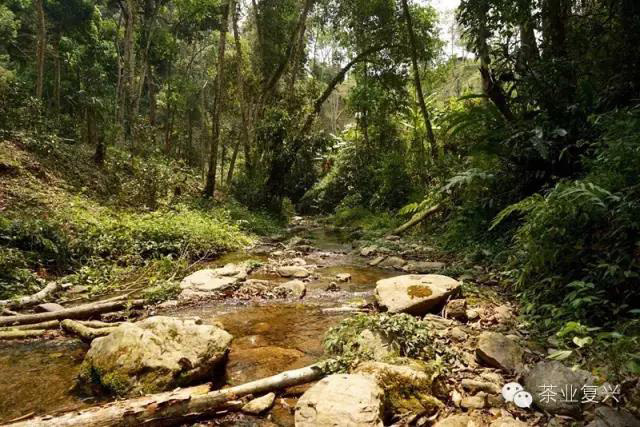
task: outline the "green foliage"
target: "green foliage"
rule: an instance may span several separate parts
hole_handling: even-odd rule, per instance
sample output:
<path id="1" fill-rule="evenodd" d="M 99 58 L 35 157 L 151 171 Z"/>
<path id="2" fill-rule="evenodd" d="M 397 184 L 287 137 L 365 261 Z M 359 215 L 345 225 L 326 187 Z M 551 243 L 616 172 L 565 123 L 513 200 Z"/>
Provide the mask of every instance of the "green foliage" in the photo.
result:
<path id="1" fill-rule="evenodd" d="M 420 359 L 427 359 L 433 356 L 431 345 L 432 341 L 425 324 L 414 317 L 406 314 L 391 314 L 384 313 L 372 315 L 361 314 L 345 319 L 338 325 L 330 329 L 327 333 L 324 340 L 325 351 L 328 355 L 337 359 L 339 364 L 343 369 L 357 365 L 358 362 L 372 359 L 373 355 L 362 347 L 357 339 L 363 331 L 367 330 L 375 334 L 379 334 L 389 343 L 390 349 L 396 356 L 408 357 Z"/>
<path id="2" fill-rule="evenodd" d="M 151 303 L 160 303 L 178 296 L 181 290 L 177 282 L 169 281 L 164 281 L 156 285 L 145 290 L 143 294 L 143 298 L 147 301 Z"/>

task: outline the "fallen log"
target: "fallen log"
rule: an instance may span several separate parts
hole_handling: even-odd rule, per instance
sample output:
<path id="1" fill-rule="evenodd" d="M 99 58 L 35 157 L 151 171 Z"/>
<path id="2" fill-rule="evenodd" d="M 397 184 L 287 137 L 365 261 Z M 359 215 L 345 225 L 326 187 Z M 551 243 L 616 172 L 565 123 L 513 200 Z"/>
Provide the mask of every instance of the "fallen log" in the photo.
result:
<path id="1" fill-rule="evenodd" d="M 96 338 L 108 335 L 116 329 L 116 327 L 111 327 L 93 328 L 86 326 L 79 322 L 70 319 L 66 319 L 59 323 L 63 330 L 68 333 L 78 336 L 82 341 L 87 342 L 91 342 Z"/>
<path id="2" fill-rule="evenodd" d="M 128 305 L 135 306 L 141 306 L 145 302 L 142 300 L 134 300 L 129 302 L 125 301 L 116 301 L 104 303 L 100 302 L 87 304 L 51 312 L 0 317 L 0 327 L 7 326 L 37 323 L 52 320 L 75 319 L 86 319 L 99 314 L 121 310 L 127 308 Z"/>
<path id="3" fill-rule="evenodd" d="M 397 235 L 402 233 L 408 229 L 414 226 L 436 213 L 442 209 L 442 204 L 437 204 L 427 209 L 416 214 L 406 223 L 396 228 L 391 234 Z"/>
<path id="4" fill-rule="evenodd" d="M 116 327 L 123 323 L 121 322 L 108 322 L 93 320 L 78 320 L 77 322 L 81 324 L 90 328 L 103 328 Z"/>
<path id="5" fill-rule="evenodd" d="M 213 391 L 203 392 L 201 387 L 194 387 L 109 403 L 101 406 L 78 411 L 69 412 L 58 416 L 46 416 L 33 418 L 9 425 L 15 427 L 97 427 L 120 426 L 125 427 L 150 426 L 155 427 L 182 424 L 194 419 L 213 414 L 224 409 L 229 409 L 229 403 L 251 394 L 259 394 L 273 391 L 318 380 L 325 375 L 324 362 L 297 369 L 283 372 L 276 375 L 229 388 Z"/>
<path id="6" fill-rule="evenodd" d="M 22 297 L 15 299 L 4 300 L 0 300 L 0 307 L 21 308 L 30 306 L 35 305 L 41 302 L 60 288 L 60 284 L 56 282 L 49 282 L 44 288 L 37 292 L 31 295 Z"/>
<path id="7" fill-rule="evenodd" d="M 27 330 L 48 329 L 55 329 L 59 328 L 60 324 L 61 323 L 57 320 L 48 321 L 39 323 L 22 325 L 0 328 L 0 330 Z"/>
<path id="8" fill-rule="evenodd" d="M 43 329 L 39 329 L 37 330 L 6 330 L 0 331 L 0 340 L 5 340 L 22 339 L 42 337 L 47 331 Z"/>

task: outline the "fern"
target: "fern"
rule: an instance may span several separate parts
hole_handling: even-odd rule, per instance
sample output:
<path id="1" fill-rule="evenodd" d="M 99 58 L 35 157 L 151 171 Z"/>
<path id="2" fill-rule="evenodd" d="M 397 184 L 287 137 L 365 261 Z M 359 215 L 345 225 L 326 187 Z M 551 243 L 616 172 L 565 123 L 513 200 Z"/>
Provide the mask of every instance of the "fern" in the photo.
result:
<path id="1" fill-rule="evenodd" d="M 505 220 L 505 219 L 515 212 L 524 214 L 530 212 L 544 204 L 545 200 L 540 194 L 534 194 L 514 204 L 510 205 L 497 214 L 488 230 L 492 230 Z"/>

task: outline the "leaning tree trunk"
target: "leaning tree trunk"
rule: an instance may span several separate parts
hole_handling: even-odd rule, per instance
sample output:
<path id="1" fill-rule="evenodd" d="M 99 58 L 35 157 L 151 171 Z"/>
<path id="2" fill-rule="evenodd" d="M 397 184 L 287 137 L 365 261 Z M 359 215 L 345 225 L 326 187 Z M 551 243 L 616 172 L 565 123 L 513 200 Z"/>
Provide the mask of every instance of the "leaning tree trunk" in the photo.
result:
<path id="1" fill-rule="evenodd" d="M 432 125 L 425 101 L 419 71 L 417 47 L 410 11 L 408 5 L 407 0 L 402 0 L 402 4 L 405 21 L 406 22 L 410 45 L 412 65 L 414 74 L 414 80 L 419 106 L 424 119 L 427 132 L 427 136 L 430 146 L 432 157 L 437 157 L 437 145 Z"/>
<path id="2" fill-rule="evenodd" d="M 36 97 L 42 100 L 43 94 L 44 74 L 46 39 L 46 27 L 44 7 L 43 0 L 34 0 L 34 5 L 37 17 L 37 28 L 36 51 Z"/>
<path id="3" fill-rule="evenodd" d="M 189 421 L 208 415 L 213 415 L 232 401 L 251 394 L 259 394 L 273 391 L 318 380 L 326 374 L 321 363 L 302 368 L 283 372 L 277 375 L 254 381 L 241 385 L 215 391 L 203 392 L 203 387 L 193 387 L 126 400 L 113 402 L 102 406 L 67 413 L 56 417 L 50 416 L 33 418 L 10 425 L 14 427 L 106 427 L 110 426 L 127 427 L 148 426 L 153 427 L 185 424 Z"/>
<path id="4" fill-rule="evenodd" d="M 220 118 L 223 104 L 224 90 L 224 61 L 229 12 L 230 8 L 234 7 L 234 0 L 227 0 L 224 8 L 220 34 L 218 56 L 216 87 L 216 92 L 212 114 L 212 138 L 210 150 L 208 170 L 204 192 L 205 197 L 214 197 L 216 182 L 216 172 L 218 148 L 220 140 Z"/>

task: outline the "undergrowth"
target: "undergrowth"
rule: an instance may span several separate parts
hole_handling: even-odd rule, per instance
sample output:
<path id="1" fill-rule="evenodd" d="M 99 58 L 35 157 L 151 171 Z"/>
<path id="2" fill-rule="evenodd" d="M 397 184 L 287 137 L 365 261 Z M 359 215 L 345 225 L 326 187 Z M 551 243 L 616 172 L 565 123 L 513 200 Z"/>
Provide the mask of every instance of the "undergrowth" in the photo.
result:
<path id="1" fill-rule="evenodd" d="M 0 142 L 0 173 L 3 179 L 0 185 L 0 299 L 30 293 L 41 287 L 44 280 L 66 276 L 65 280 L 87 287 L 94 293 L 135 285 L 153 287 L 169 280 L 179 280 L 192 263 L 238 249 L 251 242 L 253 234 L 265 234 L 278 230 L 279 224 L 275 218 L 248 210 L 230 201 L 224 205 L 200 199 L 198 177 L 191 172 L 187 173 L 174 163 L 151 157 L 147 159 L 146 166 L 127 164 L 124 154 L 114 149 L 102 169 L 91 164 L 90 151 L 68 146 L 52 137 L 25 138 L 18 142 Z"/>

